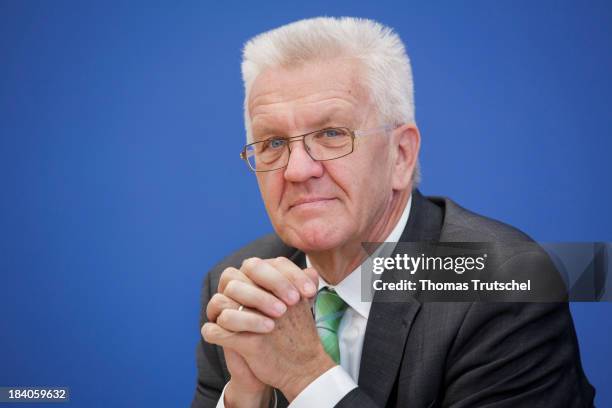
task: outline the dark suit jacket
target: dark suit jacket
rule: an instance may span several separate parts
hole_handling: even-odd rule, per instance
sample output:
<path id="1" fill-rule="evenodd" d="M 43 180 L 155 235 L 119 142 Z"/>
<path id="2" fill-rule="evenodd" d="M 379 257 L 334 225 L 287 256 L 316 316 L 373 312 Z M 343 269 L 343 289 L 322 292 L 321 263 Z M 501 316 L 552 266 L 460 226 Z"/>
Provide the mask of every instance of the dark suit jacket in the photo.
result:
<path id="1" fill-rule="evenodd" d="M 376 302 L 375 296 L 368 319 L 360 366 L 359 387 L 346 394 L 337 407 L 592 407 L 595 391 L 583 373 L 574 326 L 567 303 L 550 303 L 420 302 L 411 296 L 400 302 Z M 449 199 L 423 196 L 415 189 L 408 223 L 399 241 L 494 242 L 530 241 L 529 237 L 512 227 L 465 210 Z M 196 349 L 198 376 L 192 408 L 214 407 L 230 377 L 221 348 L 201 341 Z M 205 306 L 216 290 L 221 272 L 228 266 L 238 267 L 245 258 L 256 256 L 263 258 L 285 256 L 305 268 L 304 253 L 286 246 L 274 233 L 256 241 L 227 258 L 209 272 L 205 280 L 202 296 L 202 324 L 206 321 Z M 507 273 L 523 270 L 521 266 L 538 265 L 542 255 L 534 252 L 519 254 L 511 253 L 503 254 Z M 280 408 L 288 403 L 279 391 Z"/>

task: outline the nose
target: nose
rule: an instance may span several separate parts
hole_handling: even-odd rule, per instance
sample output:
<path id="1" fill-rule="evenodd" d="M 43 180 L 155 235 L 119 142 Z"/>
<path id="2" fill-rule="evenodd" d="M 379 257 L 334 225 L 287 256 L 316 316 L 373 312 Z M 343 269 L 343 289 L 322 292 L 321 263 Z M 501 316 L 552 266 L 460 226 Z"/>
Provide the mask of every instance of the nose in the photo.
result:
<path id="1" fill-rule="evenodd" d="M 322 163 L 314 160 L 310 157 L 302 140 L 298 140 L 290 143 L 290 154 L 288 164 L 284 172 L 284 177 L 287 181 L 296 182 L 303 182 L 312 177 L 321 177 L 323 173 L 323 167 Z"/>

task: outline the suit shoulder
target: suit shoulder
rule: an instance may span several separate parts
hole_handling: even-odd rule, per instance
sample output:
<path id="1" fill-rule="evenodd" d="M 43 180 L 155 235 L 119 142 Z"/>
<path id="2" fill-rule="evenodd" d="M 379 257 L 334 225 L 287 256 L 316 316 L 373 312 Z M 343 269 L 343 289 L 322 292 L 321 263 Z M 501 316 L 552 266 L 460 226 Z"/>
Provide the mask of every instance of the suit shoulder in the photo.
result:
<path id="1" fill-rule="evenodd" d="M 445 208 L 445 215 L 441 235 L 441 239 L 445 241 L 468 242 L 504 242 L 527 241 L 534 241 L 527 234 L 517 228 L 502 222 L 473 212 L 461 206 L 449 198 L 443 197 L 431 197 L 430 199 L 436 204 Z"/>

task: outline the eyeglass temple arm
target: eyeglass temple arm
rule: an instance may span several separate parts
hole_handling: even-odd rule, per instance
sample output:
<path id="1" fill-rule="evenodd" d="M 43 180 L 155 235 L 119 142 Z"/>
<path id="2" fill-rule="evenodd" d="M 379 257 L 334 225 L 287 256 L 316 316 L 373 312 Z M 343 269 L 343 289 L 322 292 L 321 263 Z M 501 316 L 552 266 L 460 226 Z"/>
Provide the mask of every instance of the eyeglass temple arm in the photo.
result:
<path id="1" fill-rule="evenodd" d="M 366 136 L 377 133 L 383 131 L 388 131 L 393 130 L 397 128 L 402 125 L 396 125 L 388 124 L 379 127 L 361 131 L 358 130 L 354 132 L 356 138 L 357 137 L 361 137 Z"/>

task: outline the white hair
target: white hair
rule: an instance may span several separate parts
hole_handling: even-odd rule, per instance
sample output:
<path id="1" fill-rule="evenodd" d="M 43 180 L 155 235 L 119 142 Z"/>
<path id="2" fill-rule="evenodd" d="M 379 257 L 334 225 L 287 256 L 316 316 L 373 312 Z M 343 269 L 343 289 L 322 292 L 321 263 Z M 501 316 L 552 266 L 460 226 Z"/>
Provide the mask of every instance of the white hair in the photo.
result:
<path id="1" fill-rule="evenodd" d="M 364 85 L 369 94 L 370 101 L 378 111 L 380 120 L 386 124 L 398 124 L 415 123 L 413 78 L 410 61 L 400 37 L 390 28 L 372 20 L 348 17 L 339 18 L 319 17 L 294 22 L 255 36 L 246 43 L 243 50 L 242 75 L 245 89 L 244 110 L 244 117 L 248 143 L 253 140 L 248 102 L 251 88 L 258 75 L 268 68 L 297 66 L 310 61 L 326 60 L 338 57 L 354 58 L 363 65 Z M 420 167 L 417 161 L 413 177 L 413 185 L 416 186 L 420 180 Z"/>

